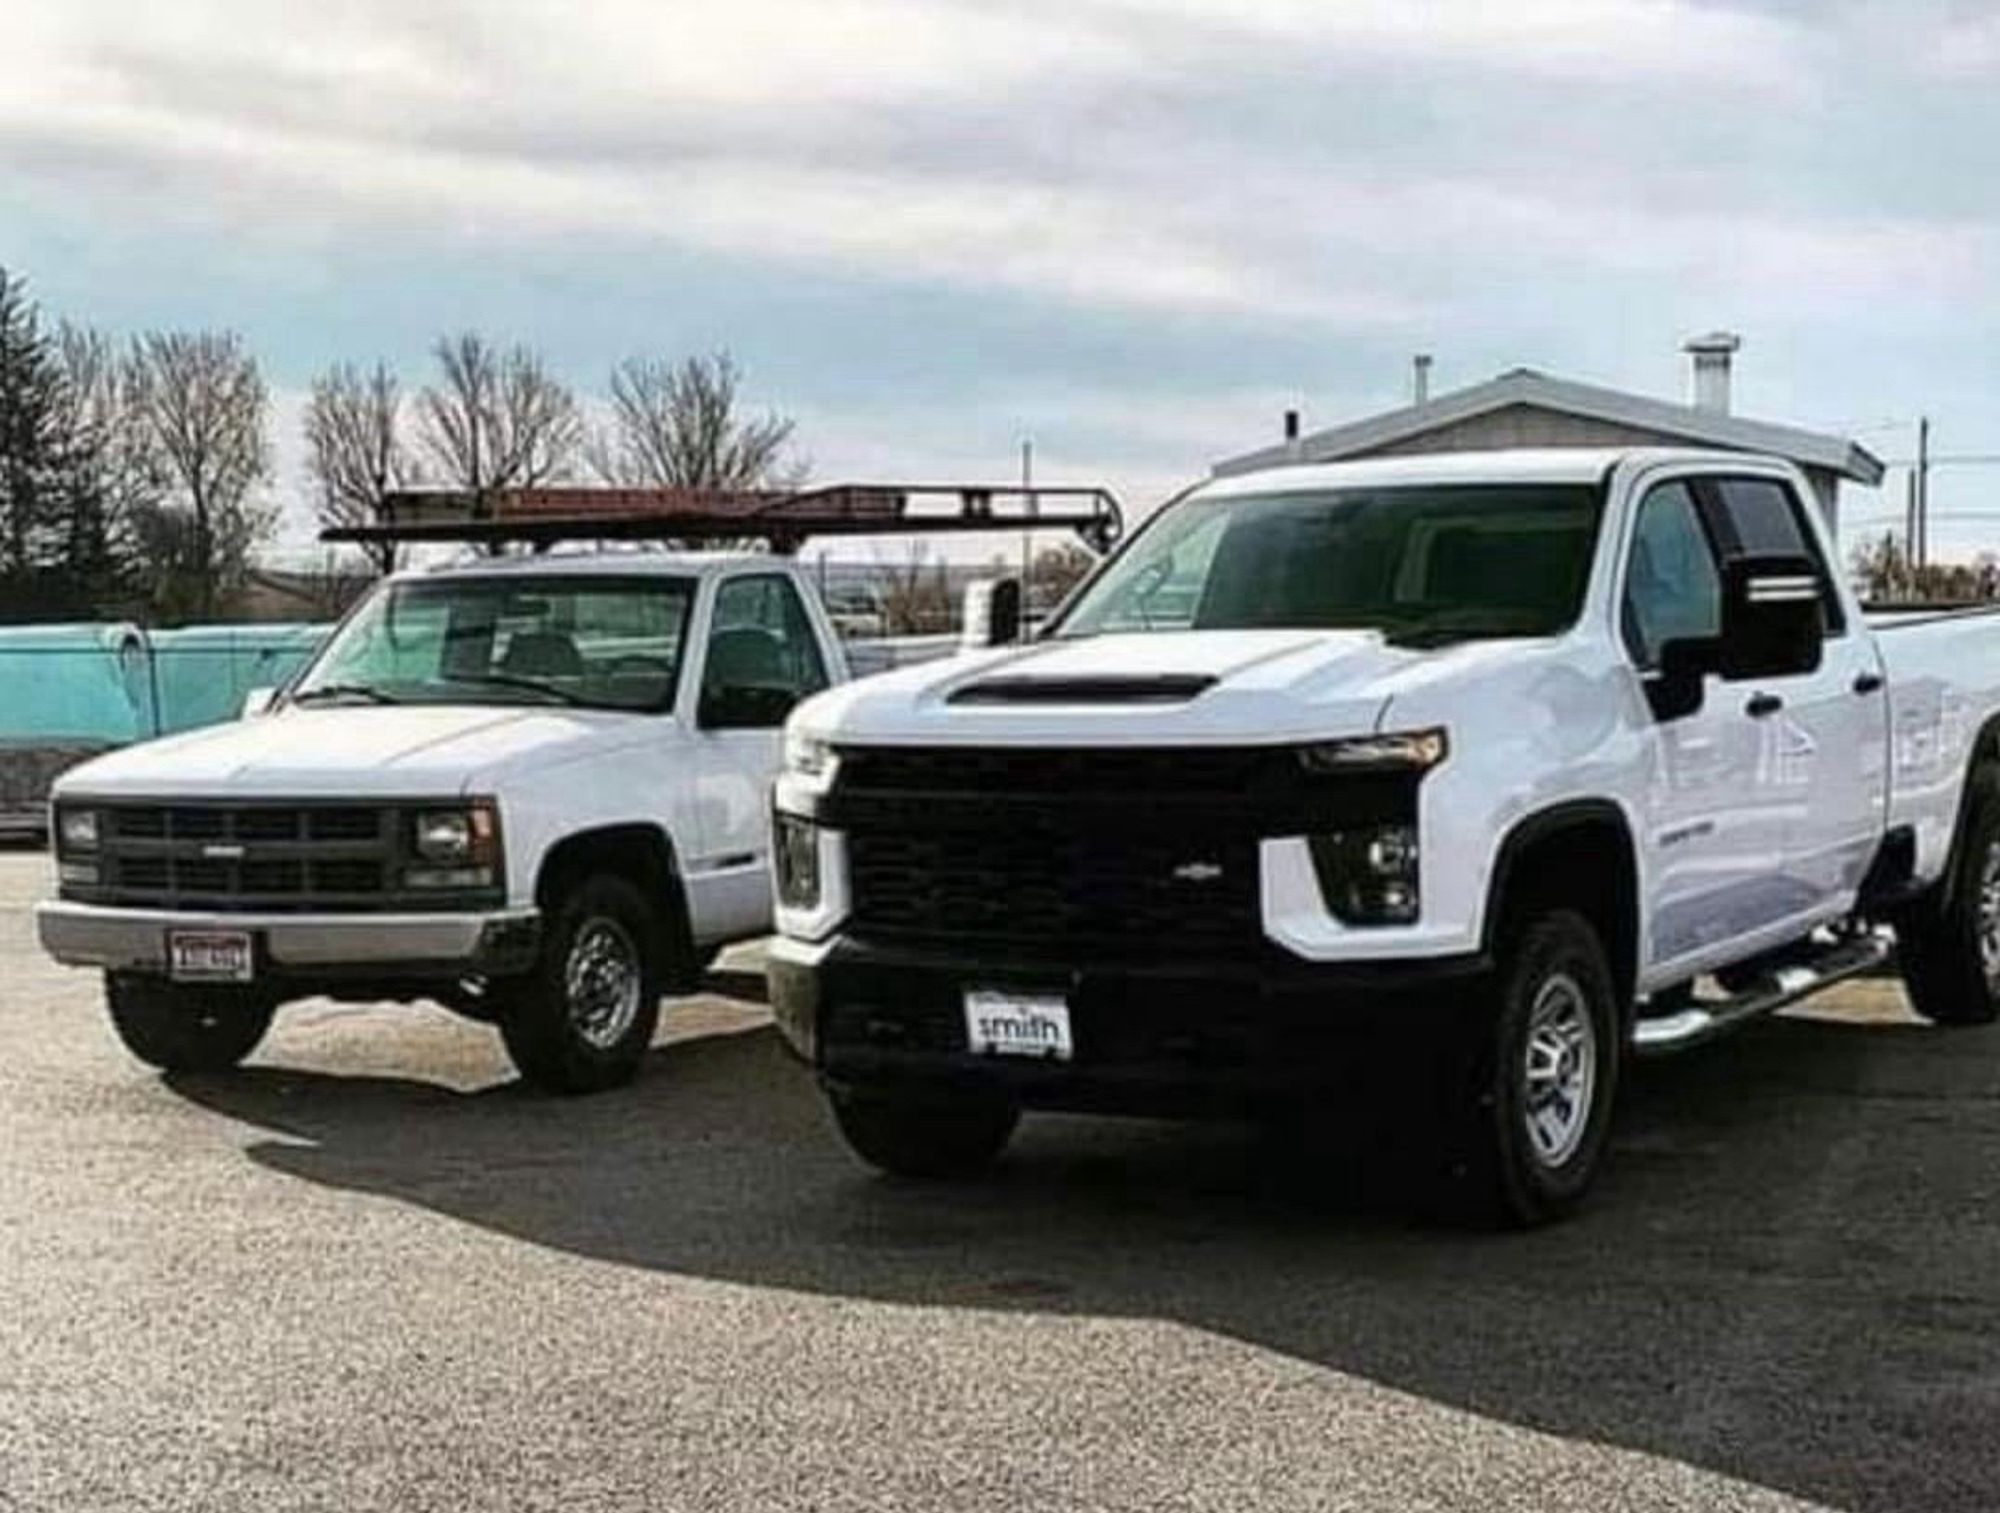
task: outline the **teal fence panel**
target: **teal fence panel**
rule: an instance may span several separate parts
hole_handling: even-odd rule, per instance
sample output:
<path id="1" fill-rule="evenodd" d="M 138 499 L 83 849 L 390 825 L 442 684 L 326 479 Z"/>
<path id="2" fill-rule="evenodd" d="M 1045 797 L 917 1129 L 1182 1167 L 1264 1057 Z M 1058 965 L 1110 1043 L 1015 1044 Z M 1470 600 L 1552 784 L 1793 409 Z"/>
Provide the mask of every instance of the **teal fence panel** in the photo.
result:
<path id="1" fill-rule="evenodd" d="M 150 633 L 132 623 L 0 627 L 0 831 L 37 830 L 43 823 L 49 787 L 59 773 L 89 757 L 117 747 L 238 717 L 248 691 L 285 682 L 314 651 L 331 628 L 320 623 L 200 627 Z"/>

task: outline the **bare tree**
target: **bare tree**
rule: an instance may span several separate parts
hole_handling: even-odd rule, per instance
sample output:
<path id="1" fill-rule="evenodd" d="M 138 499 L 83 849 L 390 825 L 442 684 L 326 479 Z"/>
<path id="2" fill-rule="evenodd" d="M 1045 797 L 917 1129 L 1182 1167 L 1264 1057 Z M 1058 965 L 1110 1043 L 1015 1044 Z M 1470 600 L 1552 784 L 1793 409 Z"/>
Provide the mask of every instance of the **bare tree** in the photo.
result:
<path id="1" fill-rule="evenodd" d="M 385 364 L 379 362 L 365 374 L 347 363 L 337 364 L 314 379 L 304 421 L 308 469 L 317 488 L 316 515 L 323 526 L 350 526 L 379 524 L 386 495 L 415 481 L 414 463 L 403 437 L 403 400 L 397 380 Z M 383 574 L 394 570 L 397 551 L 392 543 L 371 546 L 370 553 Z"/>
<path id="2" fill-rule="evenodd" d="M 140 338 L 133 352 L 135 408 L 156 446 L 187 515 L 186 530 L 155 531 L 154 540 L 181 543 L 176 568 L 188 577 L 190 606 L 202 618 L 214 614 L 218 589 L 240 585 L 253 547 L 273 526 L 276 513 L 257 504 L 253 493 L 269 475 L 269 449 L 265 423 L 269 395 L 255 360 L 234 332 L 150 332 Z"/>
<path id="3" fill-rule="evenodd" d="M 608 483 L 631 487 L 655 486 L 724 491 L 790 486 L 804 479 L 805 464 L 787 457 L 795 422 L 774 412 L 748 418 L 738 411 L 739 368 L 727 352 L 675 362 L 633 357 L 615 366 L 610 376 L 610 412 L 607 424 L 589 440 L 589 465 Z"/>
<path id="4" fill-rule="evenodd" d="M 162 450 L 140 410 L 141 380 L 137 355 L 101 330 L 65 322 L 58 329 L 56 351 L 64 381 L 65 425 L 74 466 L 74 500 L 70 511 L 67 556 L 71 569 L 92 591 L 101 608 L 125 601 L 150 568 L 138 553 L 134 539 L 142 513 L 158 510 L 173 484 Z"/>
<path id="5" fill-rule="evenodd" d="M 918 538 L 906 541 L 901 561 L 876 552 L 885 636 L 934 634 L 950 631 L 953 610 L 946 563 L 932 559 L 927 544 Z"/>
<path id="6" fill-rule="evenodd" d="M 487 497 L 496 489 L 533 486 L 571 472 L 581 449 L 583 428 L 580 409 L 571 391 L 555 377 L 538 354 L 518 344 L 503 351 L 475 332 L 440 339 L 434 348 L 440 378 L 419 395 L 420 444 L 439 481 L 472 494 L 479 513 L 485 514 Z"/>

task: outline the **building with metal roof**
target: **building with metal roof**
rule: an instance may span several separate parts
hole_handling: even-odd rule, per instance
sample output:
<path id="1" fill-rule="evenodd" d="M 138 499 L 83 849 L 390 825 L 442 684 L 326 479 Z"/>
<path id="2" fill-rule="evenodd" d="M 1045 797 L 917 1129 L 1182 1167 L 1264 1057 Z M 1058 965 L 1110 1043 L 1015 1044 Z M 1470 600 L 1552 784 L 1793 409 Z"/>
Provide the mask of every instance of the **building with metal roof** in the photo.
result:
<path id="1" fill-rule="evenodd" d="M 1883 480 L 1884 462 L 1851 439 L 1739 416 L 1730 410 L 1731 360 L 1741 341 L 1722 331 L 1685 344 L 1692 361 L 1692 402 L 1685 404 L 1559 378 L 1521 367 L 1486 382 L 1431 397 L 1427 391 L 1428 359 L 1418 359 L 1415 403 L 1281 442 L 1215 463 L 1214 474 L 1224 476 L 1282 465 L 1452 451 L 1552 447 L 1681 446 L 1772 454 L 1793 461 L 1807 474 L 1829 522 L 1837 526 L 1839 489 L 1844 480 L 1875 488 Z"/>

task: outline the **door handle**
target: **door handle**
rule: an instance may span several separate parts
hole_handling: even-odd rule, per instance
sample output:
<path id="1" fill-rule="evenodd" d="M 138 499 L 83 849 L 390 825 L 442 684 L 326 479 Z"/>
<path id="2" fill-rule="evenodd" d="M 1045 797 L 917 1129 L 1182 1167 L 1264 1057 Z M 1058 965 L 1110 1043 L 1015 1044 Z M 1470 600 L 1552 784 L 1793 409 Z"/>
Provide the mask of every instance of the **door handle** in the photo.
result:
<path id="1" fill-rule="evenodd" d="M 1782 696 L 1766 693 L 1761 693 L 1752 697 L 1745 705 L 1745 712 L 1753 718 L 1764 718 L 1777 712 L 1785 706 Z"/>
<path id="2" fill-rule="evenodd" d="M 1884 677 L 1878 673 L 1865 671 L 1858 674 L 1852 682 L 1852 691 L 1858 695 L 1868 695 L 1879 691 L 1884 685 Z"/>

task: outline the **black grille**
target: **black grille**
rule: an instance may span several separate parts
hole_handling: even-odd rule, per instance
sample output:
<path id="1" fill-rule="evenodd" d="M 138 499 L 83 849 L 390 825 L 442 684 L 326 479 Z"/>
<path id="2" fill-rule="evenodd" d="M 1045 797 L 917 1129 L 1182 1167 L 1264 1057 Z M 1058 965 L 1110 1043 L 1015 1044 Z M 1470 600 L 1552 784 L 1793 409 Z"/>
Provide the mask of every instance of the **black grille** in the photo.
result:
<path id="1" fill-rule="evenodd" d="M 1003 829 L 853 832 L 848 839 L 855 928 L 869 936 L 1024 942 L 1088 949 L 1117 943 L 1181 955 L 1252 943 L 1258 936 L 1257 842 L 1249 836 L 1206 841 L 1175 837 L 1169 825 L 1153 836 L 1126 832 L 1077 833 L 1050 828 L 1013 826 Z"/>
<path id="2" fill-rule="evenodd" d="M 840 785 L 844 794 L 900 794 L 952 793 L 999 796 L 1155 798 L 1183 794 L 1236 798 L 1247 796 L 1252 789 L 1285 781 L 1297 763 L 1289 748 L 1138 748 L 1133 749 L 856 747 L 841 752 Z"/>
<path id="3" fill-rule="evenodd" d="M 222 804 L 114 805 L 104 808 L 101 884 L 87 894 L 93 901 L 140 906 L 188 906 L 214 911 L 361 911 L 402 906 L 415 901 L 395 888 L 401 857 L 401 837 L 394 810 L 374 805 Z M 426 908 L 461 901 L 430 894 L 420 896 Z"/>

